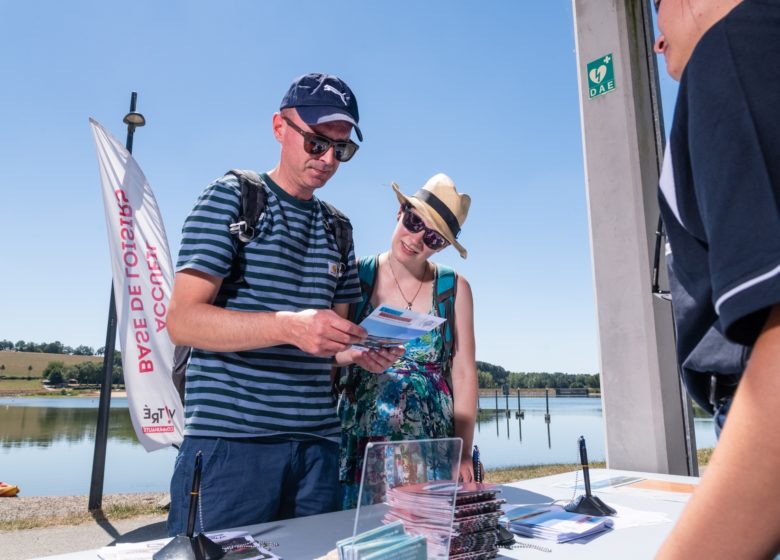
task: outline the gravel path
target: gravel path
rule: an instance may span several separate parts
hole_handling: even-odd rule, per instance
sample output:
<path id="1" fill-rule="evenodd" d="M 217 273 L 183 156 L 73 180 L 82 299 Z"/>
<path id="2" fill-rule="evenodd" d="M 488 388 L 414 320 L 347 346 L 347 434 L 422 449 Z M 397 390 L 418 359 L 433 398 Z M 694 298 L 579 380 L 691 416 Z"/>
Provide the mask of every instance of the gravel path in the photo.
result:
<path id="1" fill-rule="evenodd" d="M 0 557 L 4 559 L 25 560 L 79 552 L 127 542 L 140 542 L 165 538 L 167 534 L 164 517 L 154 516 L 141 516 L 136 518 L 113 521 L 97 521 L 93 520 L 88 523 L 76 526 L 59 526 L 11 531 L 0 531 L 0 539 L 2 546 Z M 81 554 L 81 558 L 93 558 L 97 560 L 97 556 Z"/>

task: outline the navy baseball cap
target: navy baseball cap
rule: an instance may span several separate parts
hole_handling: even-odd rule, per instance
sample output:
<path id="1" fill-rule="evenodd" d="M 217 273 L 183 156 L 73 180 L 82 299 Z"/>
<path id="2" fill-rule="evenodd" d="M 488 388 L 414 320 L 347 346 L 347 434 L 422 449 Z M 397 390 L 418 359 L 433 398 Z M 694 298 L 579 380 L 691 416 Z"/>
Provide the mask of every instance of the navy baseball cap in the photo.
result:
<path id="1" fill-rule="evenodd" d="M 353 93 L 344 81 L 333 75 L 317 73 L 311 73 L 299 77 L 292 84 L 282 100 L 279 110 L 294 107 L 303 121 L 310 126 L 331 122 L 341 121 L 347 122 L 353 126 L 359 140 L 363 142 L 363 137 L 358 125 L 359 115 L 357 102 Z"/>

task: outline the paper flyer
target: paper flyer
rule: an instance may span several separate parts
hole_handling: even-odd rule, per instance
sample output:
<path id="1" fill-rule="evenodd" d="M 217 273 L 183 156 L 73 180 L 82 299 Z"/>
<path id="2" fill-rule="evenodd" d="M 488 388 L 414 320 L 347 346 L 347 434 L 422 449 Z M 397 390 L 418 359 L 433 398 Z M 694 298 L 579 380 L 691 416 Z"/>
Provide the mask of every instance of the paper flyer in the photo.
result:
<path id="1" fill-rule="evenodd" d="M 369 348 L 377 348 L 391 346 L 402 345 L 429 332 L 445 321 L 443 318 L 428 314 L 407 310 L 403 310 L 380 304 L 370 315 L 359 324 L 368 332 L 368 338 L 358 346 Z"/>

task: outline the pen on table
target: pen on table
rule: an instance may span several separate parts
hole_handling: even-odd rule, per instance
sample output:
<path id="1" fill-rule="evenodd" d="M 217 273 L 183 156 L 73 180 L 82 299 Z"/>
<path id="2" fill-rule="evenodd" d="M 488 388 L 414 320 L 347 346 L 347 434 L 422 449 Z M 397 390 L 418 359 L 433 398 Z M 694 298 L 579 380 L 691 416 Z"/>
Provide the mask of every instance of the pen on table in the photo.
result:
<path id="1" fill-rule="evenodd" d="M 578 441 L 579 443 L 579 449 L 584 481 L 585 489 L 586 496 L 591 496 L 591 489 L 589 475 L 589 469 L 587 453 L 586 447 L 585 440 L 584 436 L 580 436 Z"/>
<path id="2" fill-rule="evenodd" d="M 190 500 L 188 516 L 187 531 L 187 537 L 192 538 L 194 530 L 196 513 L 199 500 L 199 492 L 202 464 L 202 451 L 199 450 L 195 456 L 195 463 L 192 486 L 190 496 Z"/>

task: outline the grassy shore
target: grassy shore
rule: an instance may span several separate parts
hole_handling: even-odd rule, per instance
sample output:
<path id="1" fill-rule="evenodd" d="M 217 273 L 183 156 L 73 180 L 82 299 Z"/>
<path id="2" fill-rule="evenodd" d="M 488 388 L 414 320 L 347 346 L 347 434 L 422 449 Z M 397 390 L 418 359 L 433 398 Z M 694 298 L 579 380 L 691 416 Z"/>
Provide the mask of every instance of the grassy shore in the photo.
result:
<path id="1" fill-rule="evenodd" d="M 166 505 L 167 493 L 155 494 L 121 494 L 104 496 L 103 511 L 93 515 L 87 511 L 87 496 L 51 497 L 21 497 L 0 499 L 0 531 L 10 531 L 62 525 L 78 525 L 98 519 L 117 520 L 146 516 L 152 516 L 162 520 L 167 514 Z M 550 465 L 535 465 L 486 470 L 485 477 L 487 482 L 502 483 L 546 476 L 573 471 L 580 467 L 576 464 L 554 464 Z M 698 452 L 699 467 L 706 466 L 712 454 L 712 449 L 705 449 Z M 591 468 L 605 468 L 605 462 L 593 462 Z"/>

